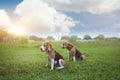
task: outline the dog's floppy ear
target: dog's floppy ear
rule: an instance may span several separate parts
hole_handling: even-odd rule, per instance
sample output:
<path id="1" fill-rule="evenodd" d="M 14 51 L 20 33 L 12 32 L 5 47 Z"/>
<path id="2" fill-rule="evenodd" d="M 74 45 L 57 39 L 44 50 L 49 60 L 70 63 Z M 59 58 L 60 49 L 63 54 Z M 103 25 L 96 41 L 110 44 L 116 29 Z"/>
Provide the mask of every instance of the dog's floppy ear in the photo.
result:
<path id="1" fill-rule="evenodd" d="M 64 46 L 62 47 L 66 47 L 69 46 L 69 42 L 65 41 L 65 43 L 64 41 L 62 45 Z"/>
<path id="2" fill-rule="evenodd" d="M 73 47 L 71 43 L 68 42 L 67 45 L 69 47 Z"/>
<path id="3" fill-rule="evenodd" d="M 49 42 L 48 44 L 48 50 L 51 51 L 52 50 L 52 46 Z"/>
<path id="4" fill-rule="evenodd" d="M 67 42 L 68 46 L 72 46 L 71 45 L 68 41 L 68 44 Z"/>
<path id="5" fill-rule="evenodd" d="M 71 45 L 71 43 L 67 41 L 66 44 Z"/>

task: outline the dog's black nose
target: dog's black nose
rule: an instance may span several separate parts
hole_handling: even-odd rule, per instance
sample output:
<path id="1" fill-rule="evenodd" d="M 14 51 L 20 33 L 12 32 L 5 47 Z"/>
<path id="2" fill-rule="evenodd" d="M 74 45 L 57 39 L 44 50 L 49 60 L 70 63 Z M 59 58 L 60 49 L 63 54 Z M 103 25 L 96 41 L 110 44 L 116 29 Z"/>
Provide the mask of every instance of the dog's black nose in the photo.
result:
<path id="1" fill-rule="evenodd" d="M 40 49 L 42 51 L 43 51 L 41 47 Z"/>
<path id="2" fill-rule="evenodd" d="M 64 47 L 61 48 L 64 49 Z"/>

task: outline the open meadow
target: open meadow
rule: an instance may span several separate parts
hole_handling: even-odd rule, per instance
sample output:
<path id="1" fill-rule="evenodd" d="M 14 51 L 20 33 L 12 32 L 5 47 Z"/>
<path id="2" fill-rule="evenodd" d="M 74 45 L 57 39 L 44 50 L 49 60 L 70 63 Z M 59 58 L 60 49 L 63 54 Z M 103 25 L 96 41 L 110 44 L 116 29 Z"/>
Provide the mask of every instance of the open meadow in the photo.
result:
<path id="1" fill-rule="evenodd" d="M 34 43 L 24 43 L 26 44 L 18 43 L 0 43 L 0 80 L 120 80 L 120 41 L 97 41 L 93 42 L 77 42 L 72 44 L 78 49 L 85 55 L 86 59 L 86 61 L 84 62 L 77 61 L 77 62 L 68 61 L 68 53 L 66 49 L 62 49 L 61 46 L 62 42 L 52 42 L 53 48 L 57 51 L 64 57 L 67 62 L 67 66 L 66 68 L 61 70 L 57 70 L 49 71 L 50 68 L 49 67 L 45 67 L 46 61 L 46 57 L 45 53 L 41 52 L 39 48 L 40 48 L 41 43 L 38 42 Z"/>

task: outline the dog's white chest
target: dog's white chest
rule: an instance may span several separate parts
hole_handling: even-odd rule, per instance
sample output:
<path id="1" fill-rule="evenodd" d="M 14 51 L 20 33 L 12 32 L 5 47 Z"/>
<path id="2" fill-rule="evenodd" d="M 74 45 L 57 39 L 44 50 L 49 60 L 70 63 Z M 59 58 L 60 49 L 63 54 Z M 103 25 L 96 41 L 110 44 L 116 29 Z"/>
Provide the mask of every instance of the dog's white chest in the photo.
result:
<path id="1" fill-rule="evenodd" d="M 46 53 L 46 57 L 50 59 L 51 59 L 51 56 L 47 54 Z"/>
<path id="2" fill-rule="evenodd" d="M 50 61 L 52 59 L 50 55 L 46 54 L 46 56 Z M 57 64 L 57 62 L 58 61 L 54 60 L 54 64 Z"/>
<path id="3" fill-rule="evenodd" d="M 68 50 L 68 52 L 71 56 L 71 51 Z"/>

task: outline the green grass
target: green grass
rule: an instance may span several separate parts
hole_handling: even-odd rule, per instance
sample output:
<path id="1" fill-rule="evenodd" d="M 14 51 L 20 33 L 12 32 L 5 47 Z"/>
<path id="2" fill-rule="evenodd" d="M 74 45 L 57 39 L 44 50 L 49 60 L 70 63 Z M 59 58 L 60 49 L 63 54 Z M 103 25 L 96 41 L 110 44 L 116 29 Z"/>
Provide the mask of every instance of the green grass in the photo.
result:
<path id="1" fill-rule="evenodd" d="M 68 59 L 68 54 L 66 49 L 62 49 L 61 47 L 61 43 L 52 43 L 53 47 L 63 56 L 67 62 L 67 66 L 65 69 L 59 70 L 49 71 L 50 68 L 44 66 L 46 62 L 46 58 L 45 53 L 44 53 L 39 50 L 40 44 L 41 43 L 29 43 L 25 44 L 15 43 L 0 43 L 0 80 L 119 80 L 120 78 L 120 41 L 97 41 L 95 42 L 81 42 L 73 43 L 73 45 L 79 49 L 85 56 L 86 57 L 86 61 L 84 62 L 76 61 L 78 62 L 67 61 Z"/>

